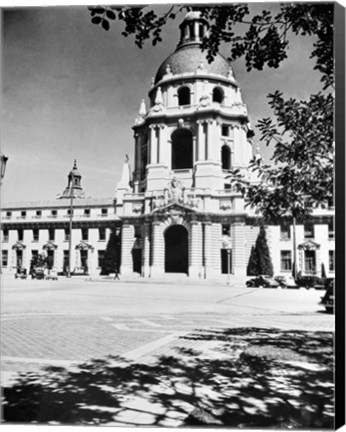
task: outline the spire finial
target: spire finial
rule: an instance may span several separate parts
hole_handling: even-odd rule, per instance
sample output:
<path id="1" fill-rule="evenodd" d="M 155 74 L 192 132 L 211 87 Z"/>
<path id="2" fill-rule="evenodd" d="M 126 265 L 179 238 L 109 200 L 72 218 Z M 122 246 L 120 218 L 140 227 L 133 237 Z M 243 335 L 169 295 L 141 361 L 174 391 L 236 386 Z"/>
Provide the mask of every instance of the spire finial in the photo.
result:
<path id="1" fill-rule="evenodd" d="M 74 160 L 74 164 L 73 169 L 77 169 L 77 162 L 75 158 Z"/>

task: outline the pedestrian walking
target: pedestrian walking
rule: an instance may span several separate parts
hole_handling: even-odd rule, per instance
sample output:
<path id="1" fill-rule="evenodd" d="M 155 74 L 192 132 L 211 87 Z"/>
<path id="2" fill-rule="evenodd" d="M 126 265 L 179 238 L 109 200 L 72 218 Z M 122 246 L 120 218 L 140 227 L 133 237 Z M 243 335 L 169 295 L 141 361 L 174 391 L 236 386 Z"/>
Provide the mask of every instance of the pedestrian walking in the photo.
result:
<path id="1" fill-rule="evenodd" d="M 115 264 L 115 273 L 114 280 L 120 280 L 119 275 L 119 271 L 118 266 L 119 265 Z"/>

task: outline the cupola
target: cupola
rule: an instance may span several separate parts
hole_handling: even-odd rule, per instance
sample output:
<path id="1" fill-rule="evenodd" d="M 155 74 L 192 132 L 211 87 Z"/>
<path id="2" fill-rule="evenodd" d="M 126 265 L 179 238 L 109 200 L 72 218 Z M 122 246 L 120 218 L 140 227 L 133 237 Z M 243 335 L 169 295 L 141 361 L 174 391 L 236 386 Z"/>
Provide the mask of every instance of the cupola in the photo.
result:
<path id="1" fill-rule="evenodd" d="M 85 198 L 85 194 L 81 186 L 81 179 L 82 177 L 77 167 L 77 163 L 74 159 L 74 164 L 72 169 L 68 175 L 68 184 L 62 195 L 59 196 L 59 199 L 67 198 L 71 198 L 71 194 L 73 193 L 73 197 L 76 198 Z"/>

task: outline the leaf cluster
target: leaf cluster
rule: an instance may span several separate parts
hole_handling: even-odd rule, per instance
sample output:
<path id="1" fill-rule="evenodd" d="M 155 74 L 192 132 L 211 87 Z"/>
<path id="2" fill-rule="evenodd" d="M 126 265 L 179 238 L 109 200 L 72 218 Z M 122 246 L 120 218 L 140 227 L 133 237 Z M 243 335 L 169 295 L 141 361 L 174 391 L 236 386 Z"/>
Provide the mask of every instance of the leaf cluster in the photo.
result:
<path id="1" fill-rule="evenodd" d="M 308 101 L 285 100 L 280 92 L 276 92 L 268 96 L 275 119 L 267 118 L 259 121 L 257 126 L 261 133 L 261 139 L 265 144 L 274 146 L 274 151 L 271 158 L 273 165 L 263 164 L 262 159 L 254 158 L 251 162 L 249 168 L 257 177 L 257 182 L 253 183 L 243 177 L 237 169 L 230 174 L 230 181 L 237 190 L 244 194 L 247 205 L 257 208 L 267 220 L 278 222 L 282 217 L 289 216 L 294 217 L 298 220 L 304 220 L 310 215 L 313 207 L 310 203 L 327 207 L 333 198 L 334 155 L 333 126 L 333 113 L 334 101 L 332 95 L 317 94 L 310 97 Z"/>
<path id="2" fill-rule="evenodd" d="M 314 48 L 310 56 L 316 60 L 315 68 L 322 73 L 322 81 L 325 89 L 334 84 L 333 44 L 333 33 L 334 7 L 333 3 L 285 3 L 280 5 L 279 13 L 274 14 L 266 10 L 257 15 L 251 16 L 248 6 L 240 3 L 223 6 L 205 6 L 195 7 L 180 5 L 172 5 L 166 12 L 158 14 L 151 8 L 147 6 L 105 6 L 89 7 L 92 23 L 101 25 L 105 30 L 109 30 L 111 20 L 123 21 L 125 25 L 122 35 L 126 37 L 134 34 L 136 46 L 142 48 L 146 40 L 151 39 L 153 46 L 162 41 L 161 31 L 169 20 L 175 19 L 178 13 L 182 11 L 198 10 L 210 25 L 208 35 L 202 40 L 202 49 L 207 51 L 207 58 L 210 63 L 219 51 L 221 43 L 230 44 L 230 61 L 244 57 L 248 71 L 254 69 L 261 70 L 266 66 L 277 69 L 287 55 L 289 44 L 288 32 L 298 35 L 315 37 Z"/>

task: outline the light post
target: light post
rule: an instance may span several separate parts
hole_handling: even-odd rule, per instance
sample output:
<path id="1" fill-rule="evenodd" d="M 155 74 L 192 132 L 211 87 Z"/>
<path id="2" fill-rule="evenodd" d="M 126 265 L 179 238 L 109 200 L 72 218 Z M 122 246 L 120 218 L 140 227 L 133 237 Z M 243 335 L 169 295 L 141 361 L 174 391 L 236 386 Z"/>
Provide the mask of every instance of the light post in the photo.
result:
<path id="1" fill-rule="evenodd" d="M 231 264 L 231 249 L 229 247 L 226 249 L 227 253 L 227 274 L 228 272 L 227 279 L 227 285 L 230 285 L 231 281 L 230 283 Z"/>
<path id="2" fill-rule="evenodd" d="M 1 177 L 0 184 L 2 184 L 2 179 L 4 178 L 8 157 L 7 157 L 1 153 L 0 156 L 1 160 L 1 164 L 0 171 Z"/>
<path id="3" fill-rule="evenodd" d="M 74 188 L 74 175 L 72 170 L 71 172 L 71 176 L 70 205 L 70 209 L 69 230 L 69 257 L 68 272 L 67 277 L 70 278 L 71 276 L 72 253 L 72 235 L 73 215 L 73 208 Z"/>

